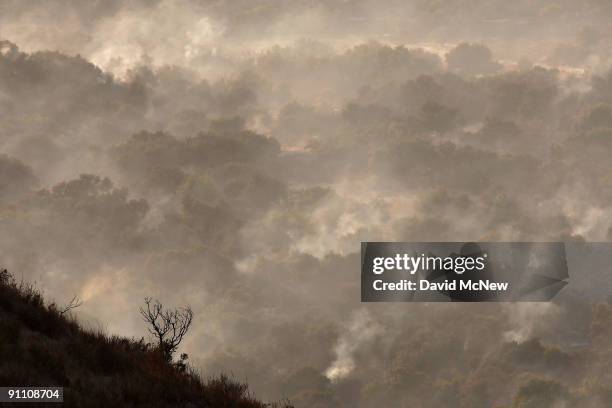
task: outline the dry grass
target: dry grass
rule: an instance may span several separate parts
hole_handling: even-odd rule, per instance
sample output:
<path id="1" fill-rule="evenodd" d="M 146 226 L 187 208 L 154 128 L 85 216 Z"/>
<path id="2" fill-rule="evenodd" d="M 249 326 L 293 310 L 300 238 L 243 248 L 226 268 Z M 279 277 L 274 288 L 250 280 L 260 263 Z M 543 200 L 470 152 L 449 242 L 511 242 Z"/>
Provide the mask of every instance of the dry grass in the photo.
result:
<path id="1" fill-rule="evenodd" d="M 262 403 L 255 399 L 248 390 L 248 386 L 224 376 L 204 380 L 191 369 L 182 370 L 167 362 L 157 350 L 145 342 L 84 330 L 75 319 L 61 313 L 53 304 L 46 305 L 40 292 L 31 284 L 19 283 L 6 271 L 0 271 L 0 384 L 8 386 L 64 386 L 64 406 L 84 408 L 91 407 L 175 407 L 290 408 L 286 403 Z"/>

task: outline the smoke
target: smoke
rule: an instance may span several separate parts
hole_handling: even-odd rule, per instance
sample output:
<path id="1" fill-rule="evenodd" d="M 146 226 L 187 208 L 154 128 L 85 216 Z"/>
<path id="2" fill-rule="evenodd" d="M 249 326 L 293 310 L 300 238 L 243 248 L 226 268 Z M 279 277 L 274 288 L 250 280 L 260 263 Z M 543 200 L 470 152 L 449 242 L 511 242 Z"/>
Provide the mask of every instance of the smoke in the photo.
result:
<path id="1" fill-rule="evenodd" d="M 206 15 L 195 12 L 193 3 L 185 0 L 163 0 L 148 8 L 131 8 L 123 9 L 111 17 L 101 20 L 92 34 L 93 40 L 88 45 L 88 56 L 96 64 L 119 75 L 125 75 L 128 70 L 140 64 L 144 57 L 154 64 L 167 64 L 170 60 L 175 65 L 196 67 L 204 72 L 206 58 L 214 57 L 223 34 L 223 26 Z"/>
<path id="2" fill-rule="evenodd" d="M 541 325 L 561 313 L 559 307 L 552 303 L 521 303 L 508 308 L 509 320 L 510 330 L 503 333 L 505 341 L 520 343 L 537 336 L 536 331 L 543 326 Z"/>
<path id="3" fill-rule="evenodd" d="M 325 371 L 325 376 L 332 381 L 338 381 L 347 378 L 356 367 L 355 354 L 360 348 L 372 342 L 379 336 L 384 334 L 384 327 L 373 319 L 373 318 L 366 309 L 362 309 L 353 313 L 345 329 L 340 335 L 338 341 L 334 347 L 335 359 Z"/>
<path id="4" fill-rule="evenodd" d="M 289 397 L 296 406 L 342 407 L 407 406 L 481 406 L 527 404 L 546 407 L 549 392 L 579 407 L 606 401 L 610 381 L 600 376 L 610 349 L 606 307 L 594 308 L 610 294 L 607 253 L 580 249 L 571 260 L 572 281 L 550 305 L 437 304 L 365 305 L 359 304 L 359 241 L 568 241 L 602 241 L 611 239 L 610 152 L 612 148 L 612 75 L 610 69 L 610 7 L 598 1 L 563 1 L 553 6 L 531 1 L 384 1 L 245 1 L 133 0 L 125 2 L 4 1 L 0 8 L 0 76 L 0 265 L 43 286 L 47 296 L 60 303 L 76 294 L 86 301 L 78 311 L 83 322 L 98 320 L 111 332 L 141 338 L 146 332 L 136 313 L 146 295 L 170 304 L 190 303 L 197 316 L 183 349 L 206 375 L 227 371 L 245 379 L 262 398 Z"/>

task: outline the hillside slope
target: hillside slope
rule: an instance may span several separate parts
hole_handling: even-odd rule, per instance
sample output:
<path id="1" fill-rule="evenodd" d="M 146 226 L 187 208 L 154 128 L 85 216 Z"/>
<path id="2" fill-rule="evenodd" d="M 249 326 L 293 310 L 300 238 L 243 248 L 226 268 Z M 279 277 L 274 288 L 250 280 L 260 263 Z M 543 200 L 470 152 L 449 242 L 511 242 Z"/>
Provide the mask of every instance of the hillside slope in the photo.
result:
<path id="1" fill-rule="evenodd" d="M 182 370 L 164 360 L 160 353 L 145 342 L 83 330 L 74 318 L 65 317 L 54 304 L 46 305 L 40 293 L 31 285 L 17 282 L 5 269 L 0 274 L 0 386 L 64 386 L 64 407 L 210 407 L 261 408 L 265 407 L 290 408 L 284 404 L 267 404 L 258 401 L 251 396 L 246 385 L 235 382 L 223 376 L 204 381 L 190 369 Z"/>

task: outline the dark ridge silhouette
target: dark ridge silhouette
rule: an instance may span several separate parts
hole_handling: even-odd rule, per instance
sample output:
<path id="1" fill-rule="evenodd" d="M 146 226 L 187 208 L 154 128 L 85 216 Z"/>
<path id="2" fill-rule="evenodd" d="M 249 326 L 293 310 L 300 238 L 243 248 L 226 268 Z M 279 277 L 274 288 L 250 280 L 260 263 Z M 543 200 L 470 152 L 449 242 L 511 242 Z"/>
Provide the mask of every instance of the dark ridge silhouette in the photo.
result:
<path id="1" fill-rule="evenodd" d="M 204 380 L 200 375 L 192 370 L 168 361 L 156 347 L 145 342 L 83 329 L 74 317 L 67 314 L 54 303 L 46 305 L 40 291 L 31 284 L 22 281 L 18 283 L 7 270 L 0 270 L 0 386 L 64 386 L 64 406 L 84 408 L 93 407 L 174 407 L 291 408 L 287 403 L 263 403 L 253 397 L 246 384 L 237 382 L 224 375 Z M 25 408 L 29 403 L 21 403 Z M 43 406 L 39 403 L 30 406 Z"/>

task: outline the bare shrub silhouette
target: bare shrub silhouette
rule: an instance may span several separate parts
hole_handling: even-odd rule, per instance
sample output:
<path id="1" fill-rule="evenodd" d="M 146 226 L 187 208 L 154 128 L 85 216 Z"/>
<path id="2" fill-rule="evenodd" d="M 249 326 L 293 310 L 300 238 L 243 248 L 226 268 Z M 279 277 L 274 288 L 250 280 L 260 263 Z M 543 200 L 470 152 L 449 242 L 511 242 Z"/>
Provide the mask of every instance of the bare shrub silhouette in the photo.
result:
<path id="1" fill-rule="evenodd" d="M 140 312 L 145 322 L 148 326 L 148 331 L 156 338 L 159 350 L 167 361 L 171 361 L 174 353 L 188 331 L 193 319 L 193 311 L 189 305 L 181 308 L 173 309 L 165 309 L 163 305 L 157 300 L 154 301 L 149 297 L 144 298 L 145 306 L 140 308 Z"/>

